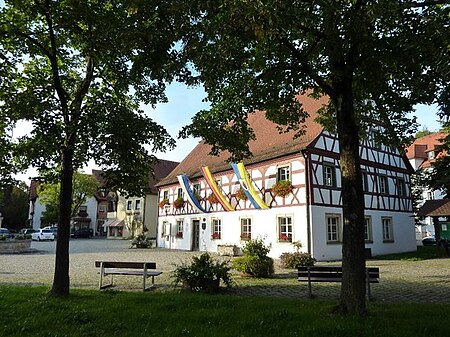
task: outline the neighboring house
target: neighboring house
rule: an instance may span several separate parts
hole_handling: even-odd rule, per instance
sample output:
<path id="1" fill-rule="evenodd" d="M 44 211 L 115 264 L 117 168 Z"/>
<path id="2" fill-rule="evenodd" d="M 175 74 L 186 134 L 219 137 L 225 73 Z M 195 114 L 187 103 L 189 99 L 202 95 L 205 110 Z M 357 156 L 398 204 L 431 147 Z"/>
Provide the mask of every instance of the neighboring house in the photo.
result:
<path id="1" fill-rule="evenodd" d="M 107 237 L 111 239 L 121 239 L 137 235 L 144 233 L 151 238 L 156 238 L 158 219 L 158 190 L 155 185 L 168 174 L 180 163 L 166 160 L 160 160 L 153 167 L 154 175 L 150 177 L 146 187 L 146 192 L 145 196 L 139 197 L 132 196 L 126 197 L 115 191 L 106 194 L 105 201 L 107 212 L 106 220 L 103 225 L 106 229 Z"/>
<path id="2" fill-rule="evenodd" d="M 309 252 L 318 260 L 332 260 L 341 258 L 342 246 L 342 223 L 341 178 L 339 166 L 339 141 L 335 135 L 326 131 L 314 120 L 318 109 L 326 102 L 301 96 L 304 108 L 310 115 L 304 126 L 305 133 L 293 140 L 293 133 L 279 133 L 275 125 L 266 119 L 262 111 L 249 115 L 248 120 L 257 138 L 248 144 L 254 156 L 233 167 L 226 161 L 228 153 L 210 157 L 210 147 L 201 141 L 175 170 L 159 183 L 159 211 L 158 246 L 167 248 L 216 252 L 219 245 L 242 245 L 246 240 L 261 237 L 271 246 L 270 256 L 279 257 L 281 253 L 295 251 L 293 242 L 301 242 L 303 251 Z M 413 171 L 407 159 L 393 148 L 376 143 L 372 132 L 370 139 L 362 142 L 360 150 L 365 196 L 365 229 L 366 247 L 375 255 L 411 251 L 416 249 L 415 233 L 410 190 L 410 175 Z M 286 180 L 292 182 L 292 189 L 285 187 L 286 197 L 276 196 L 274 186 L 277 182 Z"/>
<path id="3" fill-rule="evenodd" d="M 443 140 L 448 134 L 441 132 L 436 132 L 416 139 L 407 149 L 407 157 L 415 171 L 420 170 L 425 174 L 432 169 L 432 165 L 439 157 L 447 155 L 446 151 L 442 149 Z M 428 188 L 421 186 L 417 186 L 421 190 L 422 202 L 417 206 L 420 206 L 428 200 L 440 200 L 445 196 L 439 191 L 434 191 Z M 434 229 L 433 222 L 431 217 L 427 217 L 422 221 L 423 225 L 420 228 L 420 236 L 434 235 Z"/>
<path id="4" fill-rule="evenodd" d="M 71 230 L 82 229 L 87 228 L 92 230 L 94 236 L 104 235 L 101 230 L 95 225 L 98 223 L 99 213 L 99 204 L 98 199 L 101 198 L 97 195 L 87 199 L 86 203 L 80 206 L 76 214 L 71 221 Z M 45 210 L 45 204 L 41 203 L 37 191 L 39 184 L 39 180 L 33 179 L 30 184 L 29 195 L 30 206 L 29 215 L 29 221 L 32 226 L 32 228 L 37 229 L 47 226 L 54 226 L 57 224 L 45 223 L 42 219 L 42 215 Z M 101 214 L 99 218 L 102 218 Z"/>

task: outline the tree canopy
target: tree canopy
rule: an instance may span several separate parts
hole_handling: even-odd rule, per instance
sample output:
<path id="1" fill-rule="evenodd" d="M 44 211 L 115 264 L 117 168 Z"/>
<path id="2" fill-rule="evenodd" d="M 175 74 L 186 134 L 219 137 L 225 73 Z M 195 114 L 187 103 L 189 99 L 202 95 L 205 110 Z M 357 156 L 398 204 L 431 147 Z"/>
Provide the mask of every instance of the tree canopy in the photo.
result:
<path id="1" fill-rule="evenodd" d="M 75 216 L 80 206 L 86 203 L 89 198 L 95 196 L 100 186 L 98 180 L 92 175 L 83 173 L 76 171 L 73 176 L 73 190 L 72 194 L 71 217 Z M 59 205 L 60 183 L 47 183 L 41 183 L 38 188 L 38 194 L 41 203 L 45 204 L 45 210 L 42 215 L 42 220 L 47 223 L 54 224 L 58 222 L 59 214 Z"/>
<path id="2" fill-rule="evenodd" d="M 7 0 L 0 10 L 0 54 L 1 70 L 0 141 L 9 146 L 0 150 L 1 159 L 5 159 L 0 174 L 8 174 L 13 162 L 19 170 L 31 165 L 38 168 L 48 181 L 60 181 L 59 217 L 55 277 L 51 293 L 64 296 L 69 293 L 68 256 L 69 225 L 71 210 L 73 172 L 92 159 L 103 169 L 108 187 L 137 195 L 142 193 L 150 172 L 150 166 L 156 159 L 152 153 L 173 146 L 174 142 L 163 127 L 158 125 L 138 107 L 140 103 L 153 104 L 166 100 L 164 93 L 166 83 L 171 81 L 180 68 L 174 44 L 177 39 L 176 18 L 171 0 L 91 0 L 87 1 L 69 0 Z M 34 127 L 30 133 L 14 142 L 4 133 L 5 127 L 20 120 L 30 121 Z M 47 174 L 56 168 L 57 176 Z"/>
<path id="3" fill-rule="evenodd" d="M 248 125 L 246 115 L 256 110 L 265 110 L 267 118 L 283 126 L 285 130 L 294 129 L 301 133 L 301 124 L 307 116 L 296 98 L 297 94 L 325 95 L 329 96 L 329 104 L 321 110 L 320 123 L 338 133 L 340 147 L 340 166 L 342 178 L 343 226 L 343 277 L 340 311 L 361 314 L 366 312 L 365 304 L 363 239 L 364 205 L 359 152 L 359 140 L 374 122 L 383 124 L 386 131 L 378 136 L 401 148 L 402 141 L 410 136 L 415 128 L 414 120 L 407 119 L 407 113 L 412 111 L 415 104 L 436 102 L 442 105 L 448 91 L 449 35 L 444 33 L 449 27 L 449 8 L 446 1 L 409 1 L 405 0 L 353 1 L 297 1 L 275 0 L 254 1 L 240 0 L 192 1 L 190 8 L 191 28 L 184 40 L 184 54 L 196 69 L 188 83 L 204 83 L 211 109 L 198 112 L 191 124 L 182 130 L 181 136 L 201 136 L 211 145 L 213 155 L 226 149 L 232 153 L 231 159 L 237 160 L 250 156 L 248 142 L 255 136 Z"/>

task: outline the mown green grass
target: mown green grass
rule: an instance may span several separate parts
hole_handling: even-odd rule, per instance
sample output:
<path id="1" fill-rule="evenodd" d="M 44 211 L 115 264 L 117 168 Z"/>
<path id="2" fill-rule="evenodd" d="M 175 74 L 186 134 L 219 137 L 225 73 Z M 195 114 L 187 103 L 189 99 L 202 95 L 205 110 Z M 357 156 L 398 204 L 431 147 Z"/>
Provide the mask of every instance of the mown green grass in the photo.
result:
<path id="1" fill-rule="evenodd" d="M 409 336 L 442 336 L 442 327 L 446 326 L 450 311 L 450 305 L 438 304 L 395 304 L 375 303 L 369 305 L 369 316 L 365 318 L 334 315 L 330 314 L 332 308 L 336 303 L 326 301 L 289 299 L 266 297 L 243 297 L 227 295 L 213 295 L 172 292 L 160 293 L 147 293 L 86 290 L 73 290 L 68 298 L 62 299 L 49 297 L 47 293 L 48 289 L 41 287 L 28 287 L 0 286 L 0 336 L 97 336 L 213 336 L 217 337 L 224 336 L 346 336 Z"/>
<path id="2" fill-rule="evenodd" d="M 418 261 L 446 257 L 444 248 L 437 249 L 437 246 L 418 246 L 417 251 L 413 252 L 409 252 L 396 254 L 383 255 L 374 257 L 374 259 L 385 260 L 393 260 L 414 261 Z"/>

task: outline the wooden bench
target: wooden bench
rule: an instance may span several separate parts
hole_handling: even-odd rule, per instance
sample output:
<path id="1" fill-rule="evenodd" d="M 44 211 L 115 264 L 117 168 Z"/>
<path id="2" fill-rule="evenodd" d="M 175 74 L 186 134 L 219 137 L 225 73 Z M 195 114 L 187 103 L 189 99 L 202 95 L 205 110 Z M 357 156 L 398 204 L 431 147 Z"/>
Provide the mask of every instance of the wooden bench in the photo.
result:
<path id="1" fill-rule="evenodd" d="M 312 298 L 313 297 L 311 283 L 314 282 L 342 282 L 342 266 L 303 266 L 298 268 L 298 282 L 308 282 L 309 297 Z M 368 299 L 371 300 L 370 285 L 372 283 L 379 283 L 379 267 L 366 267 L 366 279 L 367 291 Z"/>
<path id="2" fill-rule="evenodd" d="M 163 273 L 155 270 L 156 268 L 156 263 L 152 262 L 135 262 L 113 261 L 95 261 L 95 267 L 100 268 L 100 274 L 99 289 L 102 289 L 113 286 L 113 275 L 131 275 L 142 276 L 143 280 L 143 291 L 149 290 L 154 287 L 154 277 Z M 110 283 L 105 285 L 103 283 L 103 278 L 108 275 L 112 276 L 111 277 Z M 150 287 L 146 287 L 146 280 L 148 277 L 152 277 L 152 283 Z"/>

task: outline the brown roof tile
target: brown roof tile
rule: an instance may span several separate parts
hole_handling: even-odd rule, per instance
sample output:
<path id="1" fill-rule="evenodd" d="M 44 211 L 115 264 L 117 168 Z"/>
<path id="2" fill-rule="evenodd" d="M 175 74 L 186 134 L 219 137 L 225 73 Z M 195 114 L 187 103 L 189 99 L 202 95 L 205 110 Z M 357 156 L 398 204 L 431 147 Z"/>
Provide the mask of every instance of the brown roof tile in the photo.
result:
<path id="1" fill-rule="evenodd" d="M 249 125 L 254 131 L 256 140 L 250 141 L 249 148 L 253 155 L 251 158 L 244 160 L 245 164 L 255 163 L 279 157 L 300 151 L 305 148 L 323 131 L 323 127 L 316 122 L 317 112 L 320 108 L 328 102 L 328 97 L 323 97 L 318 100 L 313 99 L 306 96 L 302 96 L 298 98 L 303 103 L 303 109 L 310 114 L 303 125 L 306 132 L 299 137 L 294 139 L 295 131 L 280 134 L 275 123 L 267 120 L 263 111 L 259 111 L 249 114 L 248 119 Z M 196 146 L 171 173 L 156 186 L 162 186 L 175 183 L 177 182 L 176 176 L 180 174 L 185 174 L 191 179 L 196 178 L 201 176 L 201 167 L 208 165 L 212 173 L 230 170 L 230 164 L 226 162 L 230 155 L 227 151 L 223 152 L 218 156 L 213 156 L 209 155 L 212 147 L 201 141 Z"/>
<path id="2" fill-rule="evenodd" d="M 450 216 L 450 199 L 439 199 L 437 200 L 429 200 L 425 201 L 424 205 L 421 206 L 417 213 L 418 216 Z"/>

